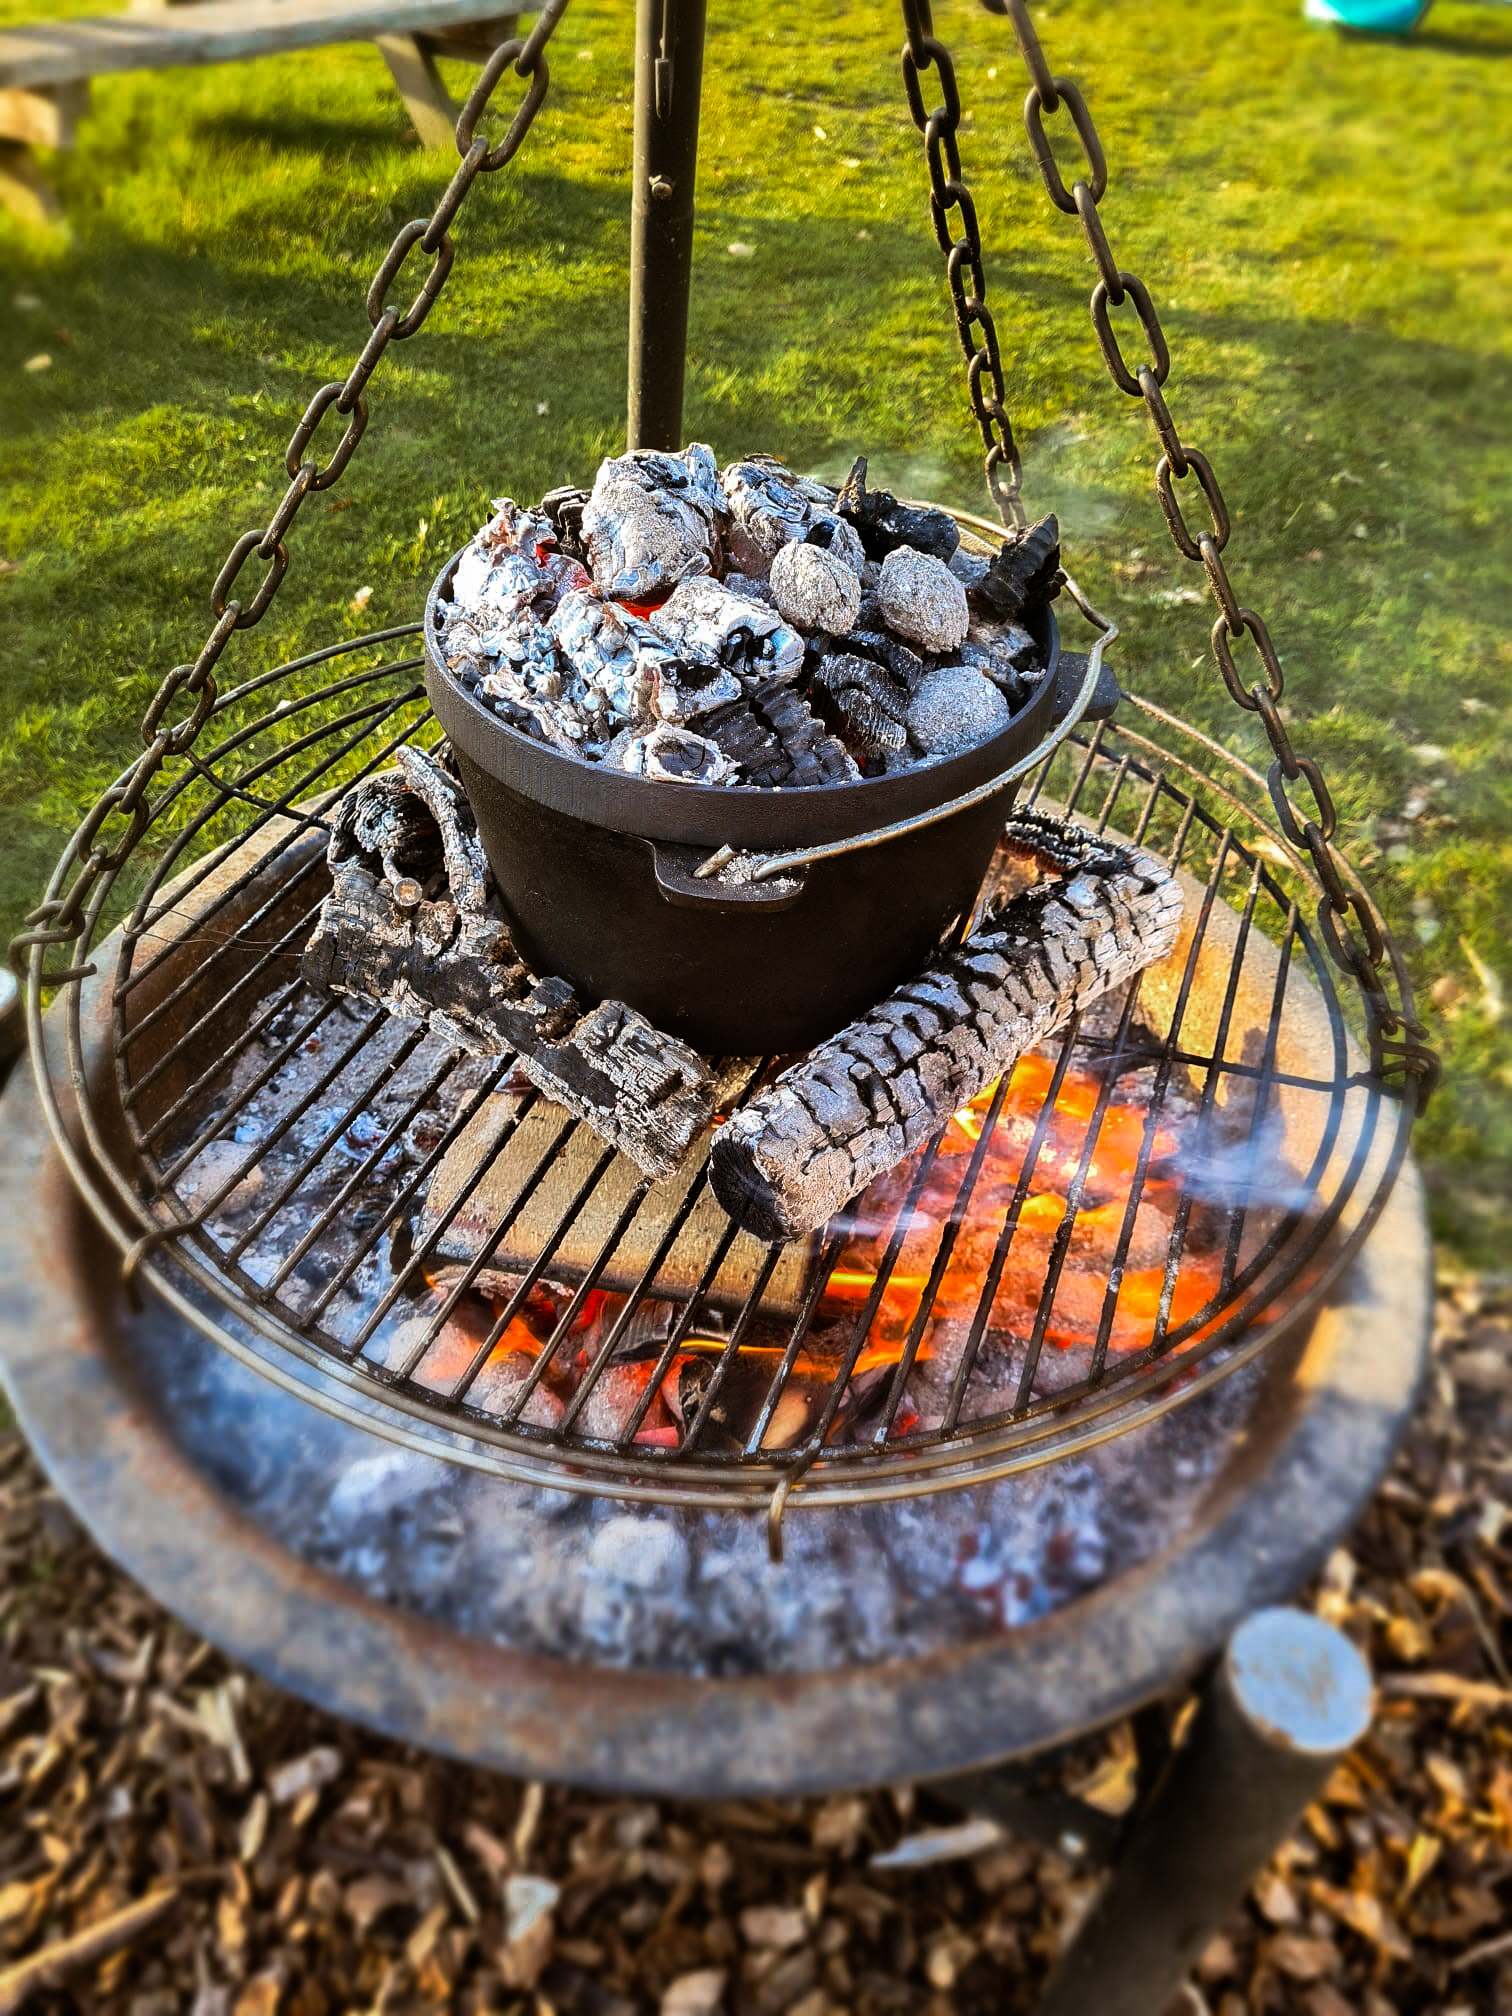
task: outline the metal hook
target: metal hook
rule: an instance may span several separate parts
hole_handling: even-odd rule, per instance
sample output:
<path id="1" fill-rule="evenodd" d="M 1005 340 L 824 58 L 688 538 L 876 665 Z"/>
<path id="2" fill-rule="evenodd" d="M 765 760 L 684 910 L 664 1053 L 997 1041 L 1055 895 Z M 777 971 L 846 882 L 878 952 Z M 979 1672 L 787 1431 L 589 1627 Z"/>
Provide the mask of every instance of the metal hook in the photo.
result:
<path id="1" fill-rule="evenodd" d="M 676 0 L 662 0 L 662 15 L 658 54 L 654 64 L 654 103 L 656 117 L 664 122 L 670 116 L 674 76 L 673 59 L 676 38 L 673 17 Z"/>

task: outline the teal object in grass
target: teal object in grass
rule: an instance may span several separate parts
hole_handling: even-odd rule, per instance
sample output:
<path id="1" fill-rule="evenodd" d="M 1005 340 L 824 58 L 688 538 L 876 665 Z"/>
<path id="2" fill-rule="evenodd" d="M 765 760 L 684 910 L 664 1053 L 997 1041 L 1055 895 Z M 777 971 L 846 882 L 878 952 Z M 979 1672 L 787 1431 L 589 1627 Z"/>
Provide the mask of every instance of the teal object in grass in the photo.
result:
<path id="1" fill-rule="evenodd" d="M 1361 32 L 1394 35 L 1408 34 L 1427 13 L 1431 0 L 1304 0 L 1303 12 L 1307 19 L 1347 26 Z"/>

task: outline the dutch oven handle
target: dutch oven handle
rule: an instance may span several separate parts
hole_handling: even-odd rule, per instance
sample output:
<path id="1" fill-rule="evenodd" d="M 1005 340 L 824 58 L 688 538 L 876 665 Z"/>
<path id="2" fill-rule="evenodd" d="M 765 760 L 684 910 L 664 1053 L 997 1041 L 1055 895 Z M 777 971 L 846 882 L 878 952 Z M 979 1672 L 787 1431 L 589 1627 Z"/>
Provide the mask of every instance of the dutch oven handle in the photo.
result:
<path id="1" fill-rule="evenodd" d="M 687 849 L 656 848 L 656 874 L 663 894 L 671 901 L 689 906 L 712 903 L 723 908 L 785 910 L 798 900 L 807 868 L 814 863 L 873 847 L 935 824 L 985 801 L 1011 782 L 1037 767 L 1076 730 L 1092 703 L 1100 681 L 1105 651 L 1118 637 L 1117 627 L 1090 607 L 1071 577 L 1063 575 L 1064 585 L 1082 613 L 1100 633 L 1092 647 L 1083 679 L 1064 714 L 1034 748 L 972 790 L 903 820 L 830 843 L 781 854 L 755 856 L 745 880 L 706 885 L 725 866 L 740 857 L 741 851 L 727 844 L 693 866 Z"/>

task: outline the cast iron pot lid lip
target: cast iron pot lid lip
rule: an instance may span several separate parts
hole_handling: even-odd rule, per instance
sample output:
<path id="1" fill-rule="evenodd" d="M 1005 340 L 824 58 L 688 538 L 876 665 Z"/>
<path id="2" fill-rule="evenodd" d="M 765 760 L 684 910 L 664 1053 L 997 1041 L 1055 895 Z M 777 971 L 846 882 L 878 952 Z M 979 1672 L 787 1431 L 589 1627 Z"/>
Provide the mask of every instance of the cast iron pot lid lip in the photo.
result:
<path id="1" fill-rule="evenodd" d="M 1043 1750 L 1115 1720 L 1197 1670 L 1253 1608 L 1289 1599 L 1358 1515 L 1398 1445 L 1427 1362 L 1431 1309 L 1422 1187 L 1409 1157 L 1370 1240 L 1304 1341 L 1274 1357 L 1272 1379 L 1286 1381 L 1282 1417 L 1262 1453 L 1254 1436 L 1219 1476 L 1209 1523 L 1101 1588 L 1030 1625 L 918 1659 L 823 1674 L 712 1678 L 591 1667 L 507 1650 L 377 1602 L 271 1540 L 186 1460 L 135 1388 L 115 1321 L 125 1306 L 115 1267 L 88 1270 L 81 1236 L 102 1238 L 62 1165 L 29 1075 L 9 1100 L 10 1153 L 0 1174 L 0 1358 L 17 1415 L 38 1459 L 101 1547 L 166 1607 L 275 1684 L 374 1731 L 474 1764 L 606 1792 L 711 1797 L 810 1794 L 951 1774 Z M 108 993 L 96 977 L 81 1001 L 85 1058 L 92 1075 L 107 1067 Z M 1388 1323 L 1350 1312 L 1350 1289 L 1369 1290 Z M 64 1042 L 63 1003 L 46 1021 L 52 1043 Z M 1237 1558 L 1252 1564 L 1248 1587 L 1233 1569 Z"/>
<path id="2" fill-rule="evenodd" d="M 570 817 L 649 839 L 716 846 L 729 843 L 770 851 L 847 839 L 939 805 L 984 783 L 1031 751 L 1053 725 L 1060 649 L 1058 625 L 1052 604 L 1045 604 L 1028 626 L 1045 655 L 1045 670 L 1032 696 L 995 735 L 958 753 L 891 776 L 803 788 L 674 785 L 611 771 L 560 752 L 511 728 L 466 690 L 442 662 L 437 647 L 437 607 L 466 546 L 448 559 L 433 583 L 425 604 L 423 640 L 427 694 L 441 725 L 461 753 L 505 788 Z"/>

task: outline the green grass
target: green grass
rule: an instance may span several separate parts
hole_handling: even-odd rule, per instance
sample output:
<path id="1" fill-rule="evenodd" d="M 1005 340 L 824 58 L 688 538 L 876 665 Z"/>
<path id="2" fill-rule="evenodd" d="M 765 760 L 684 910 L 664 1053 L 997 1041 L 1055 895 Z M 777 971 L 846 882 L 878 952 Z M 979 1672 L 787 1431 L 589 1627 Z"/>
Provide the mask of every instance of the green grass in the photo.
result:
<path id="1" fill-rule="evenodd" d="M 1149 280 L 1175 357 L 1168 393 L 1184 438 L 1211 454 L 1237 522 L 1229 556 L 1243 600 L 1266 613 L 1284 658 L 1292 733 L 1328 767 L 1347 834 L 1410 952 L 1451 1069 L 1420 1138 L 1443 1232 L 1471 1259 L 1495 1259 L 1512 1177 L 1512 1048 L 1496 989 L 1511 986 L 1512 832 L 1506 751 L 1512 619 L 1504 538 L 1512 403 L 1507 158 L 1512 16 L 1445 4 L 1408 44 L 1351 39 L 1304 26 L 1291 0 L 1148 0 L 1141 7 L 1054 5 L 1042 24 L 1055 64 L 1083 80 L 1112 163 L 1103 214 L 1121 262 Z M 431 207 L 445 164 L 416 145 L 376 52 L 360 47 L 221 70 L 105 80 L 77 151 L 55 165 L 70 235 L 0 225 L 0 556 L 16 569 L 0 579 L 0 799 L 7 811 L 0 926 L 13 930 L 81 811 L 135 747 L 135 724 L 160 675 L 204 635 L 208 586 L 233 533 L 266 520 L 291 422 L 317 383 L 343 373 L 367 329 L 360 297 L 397 223 Z M 979 508 L 979 468 L 923 200 L 923 160 L 903 105 L 891 9 L 782 1 L 756 11 L 716 7 L 710 35 L 686 431 L 725 454 L 758 445 L 830 472 L 864 446 L 891 487 Z M 416 614 L 429 576 L 501 491 L 525 497 L 590 471 L 622 438 L 630 140 L 628 7 L 579 3 L 556 38 L 552 97 L 515 167 L 479 185 L 462 218 L 453 279 L 420 339 L 391 351 L 373 386 L 373 424 L 340 490 L 306 508 L 283 593 L 238 662 L 247 665 Z M 1006 27 L 973 6 L 941 4 L 973 118 L 961 139 L 980 208 L 1031 506 L 1059 510 L 1076 573 L 1121 624 L 1124 678 L 1261 760 L 1258 729 L 1232 709 L 1205 652 L 1210 612 L 1176 596 L 1202 578 L 1170 548 L 1152 491 L 1149 426 L 1102 372 L 1086 311 L 1089 268 L 1078 230 L 1046 202 L 1018 121 L 1024 79 Z M 0 21 L 26 18 L 29 0 L 0 0 Z"/>

